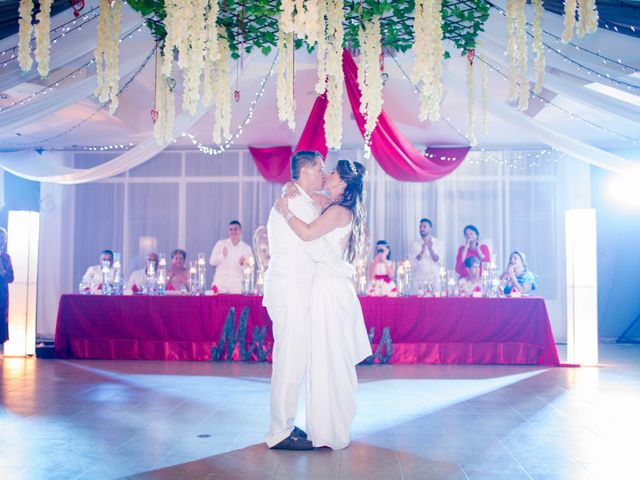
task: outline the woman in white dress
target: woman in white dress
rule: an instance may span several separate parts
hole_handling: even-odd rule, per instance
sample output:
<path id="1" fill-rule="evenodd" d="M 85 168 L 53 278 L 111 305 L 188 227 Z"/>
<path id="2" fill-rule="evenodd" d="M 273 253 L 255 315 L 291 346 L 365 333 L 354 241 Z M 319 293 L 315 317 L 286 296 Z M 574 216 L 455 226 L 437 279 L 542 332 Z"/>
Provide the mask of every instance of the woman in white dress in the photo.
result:
<path id="1" fill-rule="evenodd" d="M 355 271 L 352 265 L 361 247 L 364 234 L 364 181 L 365 168 L 362 164 L 348 160 L 339 160 L 335 170 L 329 175 L 325 184 L 329 199 L 329 203 L 318 218 L 308 225 L 288 211 L 288 198 L 281 198 L 276 203 L 276 208 L 286 219 L 293 231 L 304 241 L 320 239 L 321 244 L 315 246 L 317 266 L 311 301 L 311 338 L 306 408 L 308 438 L 315 447 L 327 446 L 335 450 L 349 446 L 351 428 L 356 411 L 357 376 L 355 366 L 372 354 L 360 304 L 356 294 L 353 279 Z"/>

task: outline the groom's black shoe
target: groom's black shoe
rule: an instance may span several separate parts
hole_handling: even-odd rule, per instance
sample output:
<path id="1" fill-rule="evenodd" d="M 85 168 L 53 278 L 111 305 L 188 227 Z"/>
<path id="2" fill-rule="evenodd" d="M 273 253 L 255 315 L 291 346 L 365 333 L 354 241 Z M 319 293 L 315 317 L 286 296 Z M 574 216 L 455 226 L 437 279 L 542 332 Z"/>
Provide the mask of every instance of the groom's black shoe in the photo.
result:
<path id="1" fill-rule="evenodd" d="M 307 433 L 303 431 L 303 430 L 296 426 L 294 426 L 294 428 L 291 434 L 294 437 L 305 439 L 307 439 Z"/>
<path id="2" fill-rule="evenodd" d="M 271 448 L 271 449 L 294 450 L 313 450 L 314 448 L 311 442 L 301 437 L 294 436 L 294 431 L 289 436 Z"/>

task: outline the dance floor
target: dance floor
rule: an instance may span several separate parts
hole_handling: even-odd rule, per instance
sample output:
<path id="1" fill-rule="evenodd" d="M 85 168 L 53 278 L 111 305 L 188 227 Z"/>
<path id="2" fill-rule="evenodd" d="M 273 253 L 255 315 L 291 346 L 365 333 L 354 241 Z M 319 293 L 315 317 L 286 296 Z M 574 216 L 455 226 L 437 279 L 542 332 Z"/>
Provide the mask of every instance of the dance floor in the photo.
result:
<path id="1" fill-rule="evenodd" d="M 106 479 L 126 477 L 144 479 L 387 479 L 511 479 L 637 479 L 637 433 L 640 429 L 640 345 L 602 345 L 602 368 L 549 368 L 529 366 L 413 365 L 376 365 L 359 367 L 358 410 L 350 448 L 335 452 L 325 449 L 308 452 L 271 451 L 261 442 L 268 425 L 269 363 L 55 360 L 4 358 L 1 363 L 2 387 L 0 414 L 0 477 L 4 479 Z"/>

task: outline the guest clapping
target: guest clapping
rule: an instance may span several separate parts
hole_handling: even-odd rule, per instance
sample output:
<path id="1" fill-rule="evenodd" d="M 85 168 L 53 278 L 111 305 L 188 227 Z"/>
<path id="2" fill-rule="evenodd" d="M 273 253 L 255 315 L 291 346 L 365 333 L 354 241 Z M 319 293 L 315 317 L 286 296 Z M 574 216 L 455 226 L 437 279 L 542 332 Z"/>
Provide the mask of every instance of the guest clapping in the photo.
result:
<path id="1" fill-rule="evenodd" d="M 463 230 L 465 238 L 465 244 L 459 247 L 456 260 L 456 265 L 455 270 L 462 279 L 468 276 L 468 271 L 464 264 L 465 260 L 470 257 L 477 257 L 483 262 L 490 262 L 490 251 L 488 246 L 479 242 L 479 230 L 473 225 L 467 225 Z"/>
<path id="2" fill-rule="evenodd" d="M 187 255 L 186 251 L 181 249 L 175 249 L 171 254 L 171 265 L 167 272 L 167 290 L 185 291 L 189 289 L 189 270 L 185 267 L 185 263 Z"/>
<path id="3" fill-rule="evenodd" d="M 468 273 L 466 277 L 461 278 L 459 285 L 460 295 L 472 296 L 474 292 L 481 292 L 481 284 L 482 278 L 480 270 L 481 266 L 481 260 L 476 256 L 465 258 L 464 264 Z"/>
<path id="4" fill-rule="evenodd" d="M 420 219 L 419 228 L 420 239 L 414 242 L 412 248 L 412 257 L 414 266 L 413 275 L 414 290 L 418 291 L 423 287 L 426 282 L 435 282 L 439 272 L 439 264 L 444 262 L 444 258 L 442 246 L 440 241 L 432 235 L 432 222 L 427 218 Z"/>
<path id="5" fill-rule="evenodd" d="M 501 278 L 504 293 L 508 295 L 515 291 L 523 294 L 527 294 L 537 289 L 537 279 L 536 275 L 529 271 L 527 267 L 526 256 L 522 253 L 518 251 L 513 251 L 510 256 L 508 265 Z"/>
<path id="6" fill-rule="evenodd" d="M 367 291 L 367 295 L 374 296 L 395 296 L 397 293 L 397 287 L 393 280 L 396 269 L 396 262 L 391 260 L 391 250 L 386 240 L 381 240 L 376 243 L 374 257 L 369 267 L 369 277 L 370 283 Z"/>
<path id="7" fill-rule="evenodd" d="M 238 294 L 242 292 L 243 265 L 253 254 L 252 249 L 249 245 L 241 240 L 242 228 L 240 222 L 236 220 L 232 220 L 229 224 L 228 229 L 229 238 L 220 240 L 215 244 L 210 257 L 209 263 L 216 268 L 213 284 L 220 293 L 234 293 Z"/>

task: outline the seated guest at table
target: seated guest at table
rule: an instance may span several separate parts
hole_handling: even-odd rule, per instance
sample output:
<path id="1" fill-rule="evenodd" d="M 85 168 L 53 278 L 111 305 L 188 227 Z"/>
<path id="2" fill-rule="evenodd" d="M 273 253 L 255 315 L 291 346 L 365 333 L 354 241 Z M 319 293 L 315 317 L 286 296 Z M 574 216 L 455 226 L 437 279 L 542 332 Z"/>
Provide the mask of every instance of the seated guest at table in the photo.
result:
<path id="1" fill-rule="evenodd" d="M 376 244 L 374 253 L 374 257 L 369 267 L 369 285 L 367 291 L 367 295 L 372 296 L 397 296 L 397 287 L 393 280 L 396 269 L 396 262 L 391 260 L 391 251 L 388 242 L 384 240 L 380 240 Z"/>
<path id="2" fill-rule="evenodd" d="M 212 287 L 220 293 L 232 293 L 237 294 L 242 293 L 243 266 L 248 259 L 253 256 L 252 248 L 246 243 L 241 240 L 242 228 L 240 222 L 236 220 L 232 220 L 229 224 L 228 229 L 229 238 L 220 240 L 215 244 L 210 257 L 209 264 L 216 267 Z"/>
<path id="3" fill-rule="evenodd" d="M 94 291 L 100 289 L 102 284 L 102 270 L 104 261 L 109 263 L 109 279 L 113 279 L 113 259 L 114 255 L 112 250 L 106 249 L 101 251 L 99 260 L 99 264 L 95 265 L 89 267 L 82 278 L 83 290 L 89 290 Z"/>
<path id="4" fill-rule="evenodd" d="M 528 270 L 526 260 L 526 256 L 522 253 L 518 251 L 513 251 L 510 256 L 508 265 L 501 278 L 504 293 L 509 296 L 514 290 L 522 294 L 527 294 L 537 289 L 537 276 Z"/>
<path id="5" fill-rule="evenodd" d="M 148 283 L 149 269 L 152 265 L 154 275 L 158 269 L 158 255 L 155 253 L 149 253 L 146 257 L 146 267 L 143 269 L 135 270 L 129 278 L 126 290 L 132 293 L 138 293 L 143 291 L 145 286 Z"/>
<path id="6" fill-rule="evenodd" d="M 440 263 L 444 263 L 444 257 L 441 242 L 432 233 L 432 222 L 427 218 L 420 219 L 419 228 L 420 239 L 414 242 L 412 248 L 413 272 L 413 278 L 414 292 L 418 292 L 423 289 L 427 282 L 434 283 L 438 276 Z"/>
<path id="7" fill-rule="evenodd" d="M 468 272 L 468 276 L 461 278 L 459 285 L 460 296 L 472 296 L 474 292 L 481 292 L 481 285 L 482 277 L 480 272 L 481 264 L 481 260 L 477 257 L 469 257 L 465 259 L 464 264 Z"/>
<path id="8" fill-rule="evenodd" d="M 180 291 L 189 289 L 189 269 L 184 265 L 186 260 L 187 254 L 185 250 L 180 249 L 176 249 L 171 252 L 171 265 L 167 272 L 167 290 L 173 290 Z"/>
<path id="9" fill-rule="evenodd" d="M 461 278 L 465 278 L 469 274 L 464 264 L 464 261 L 469 257 L 473 256 L 478 258 L 483 262 L 490 262 L 490 251 L 487 245 L 479 243 L 479 230 L 473 225 L 467 225 L 463 231 L 465 237 L 465 241 L 464 245 L 460 246 L 457 254 L 455 270 Z M 482 273 L 482 263 L 481 265 L 480 273 Z"/>

